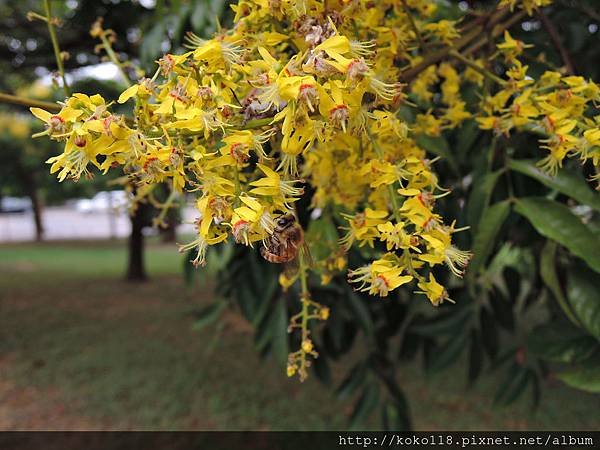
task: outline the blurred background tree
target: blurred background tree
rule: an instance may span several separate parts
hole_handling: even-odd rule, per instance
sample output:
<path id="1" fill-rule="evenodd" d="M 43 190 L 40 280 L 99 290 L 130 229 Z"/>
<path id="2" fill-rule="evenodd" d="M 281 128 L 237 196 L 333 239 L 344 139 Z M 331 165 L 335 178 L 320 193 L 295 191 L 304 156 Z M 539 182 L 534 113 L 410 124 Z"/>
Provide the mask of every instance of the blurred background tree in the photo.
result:
<path id="1" fill-rule="evenodd" d="M 335 389 L 340 398 L 357 398 L 351 417 L 351 427 L 358 427 L 378 410 L 387 429 L 410 428 L 410 409 L 398 375 L 406 361 L 420 358 L 427 373 L 439 372 L 458 362 L 467 360 L 466 383 L 474 383 L 485 370 L 502 371 L 504 380 L 498 387 L 494 402 L 507 405 L 529 391 L 535 405 L 550 374 L 557 375 L 569 385 L 592 392 L 600 392 L 600 282 L 598 274 L 564 250 L 581 231 L 574 223 L 568 206 L 579 205 L 576 211 L 596 238 L 600 229 L 598 200 L 571 160 L 554 181 L 543 177 L 527 159 L 537 157 L 536 137 L 527 135 L 498 139 L 478 130 L 475 121 L 468 121 L 457 132 L 446 132 L 439 138 L 423 137 L 422 144 L 434 155 L 444 156 L 438 164 L 441 185 L 452 189 L 453 194 L 439 201 L 444 216 L 456 218 L 460 226 L 471 225 L 471 232 L 458 235 L 461 247 L 474 249 L 476 255 L 465 281 L 451 284 L 450 296 L 458 303 L 434 309 L 404 289 L 384 302 L 350 290 L 344 277 L 337 278 L 331 287 L 322 288 L 312 279 L 314 297 L 331 309 L 331 317 L 325 326 L 312 330 L 320 357 L 314 362 L 314 375 Z M 164 52 L 180 49 L 183 36 L 188 29 L 207 37 L 217 28 L 216 18 L 226 25 L 231 16 L 226 2 L 201 0 L 159 1 L 54 1 L 54 14 L 64 20 L 60 30 L 60 48 L 71 55 L 64 65 L 73 77 L 81 69 L 103 61 L 93 50 L 96 44 L 87 31 L 98 16 L 104 17 L 104 25 L 115 30 L 118 37 L 115 47 L 120 59 L 151 73 L 154 61 Z M 278 269 L 246 249 L 225 247 L 209 256 L 221 269 L 216 283 L 225 299 L 198 312 L 198 328 L 207 326 L 229 307 L 237 309 L 255 328 L 255 346 L 264 356 L 271 355 L 284 367 L 291 338 L 286 332 L 287 318 L 294 310 L 298 292 L 282 292 L 277 282 Z M 595 80 L 600 80 L 598 33 L 600 10 L 595 0 L 559 0 L 538 15 L 516 23 L 510 30 L 512 35 L 534 45 L 529 62 L 534 75 L 556 66 Z M 8 1 L 0 5 L 0 39 L 1 89 L 11 93 L 54 70 L 55 63 L 44 23 L 26 20 L 28 10 L 39 10 L 39 1 Z M 322 237 L 313 252 L 328 252 L 338 239 L 337 223 L 324 217 L 312 221 L 307 231 Z M 452 20 L 468 10 L 474 17 L 497 2 L 487 1 L 440 2 L 440 14 Z M 333 386 L 330 363 L 354 350 L 361 355 L 340 386 Z M 552 198 L 553 211 L 534 201 L 513 210 L 506 199 L 533 196 Z M 115 99 L 122 86 L 90 85 L 73 88 Z M 10 162 L 31 168 L 39 185 L 44 177 L 34 169 L 46 155 L 30 164 L 8 155 Z M 308 223 L 310 191 L 299 208 L 303 225 Z M 420 104 L 417 98 L 410 98 L 418 107 L 403 109 L 403 117 L 411 123 Z M 356 250 L 350 256 L 350 266 L 357 267 L 367 258 Z M 463 95 L 472 102 L 479 101 L 475 88 Z M 494 48 L 480 48 L 480 56 L 490 58 Z M 549 227 L 564 228 L 564 234 L 556 235 Z M 501 65 L 491 62 L 491 69 L 500 73 Z M 133 80 L 138 75 L 129 67 L 128 76 Z M 144 278 L 143 268 L 131 277 Z M 28 182 L 10 182 L 25 189 Z M 188 266 L 185 271 L 190 280 L 194 271 Z M 512 160 L 518 150 L 519 161 Z M 93 76 L 94 68 L 84 73 Z M 65 183 L 59 189 L 70 189 Z"/>
<path id="2" fill-rule="evenodd" d="M 191 30 L 202 36 L 207 36 L 213 33 L 221 16 L 225 20 L 232 15 L 225 1 L 190 0 L 186 1 L 143 0 L 139 1 L 51 0 L 52 15 L 59 20 L 58 29 L 60 50 L 69 54 L 64 63 L 67 79 L 78 80 L 72 87 L 75 91 L 92 94 L 98 93 L 107 98 L 116 99 L 124 86 L 114 71 L 98 65 L 108 60 L 98 49 L 98 40 L 89 34 L 92 25 L 99 17 L 103 18 L 105 26 L 115 31 L 117 38 L 113 48 L 121 61 L 129 61 L 125 65 L 125 72 L 132 81 L 140 77 L 139 69 L 148 72 L 153 69 L 155 60 L 166 52 L 180 49 L 185 32 Z M 23 87 L 42 77 L 50 78 L 56 88 L 60 84 L 52 45 L 46 24 L 39 20 L 31 20 L 31 12 L 43 14 L 43 3 L 37 0 L 19 1 L 11 0 L 0 4 L 0 69 L 5 76 L 0 78 L 0 91 L 27 94 Z M 150 225 L 152 212 L 148 205 L 142 204 L 131 216 L 132 231 L 129 244 L 130 254 L 126 278 L 135 281 L 142 281 L 147 278 L 143 256 L 144 228 Z M 173 231 L 179 219 L 177 212 L 171 211 L 167 218 L 167 228 L 161 232 L 166 240 L 174 241 Z M 62 198 L 73 198 L 91 190 L 90 189 L 61 185 Z M 61 89 L 53 89 L 52 100 L 59 100 L 65 96 Z M 78 183 L 97 189 L 107 181 L 101 179 L 100 184 Z M 107 75 L 117 80 L 106 80 Z"/>

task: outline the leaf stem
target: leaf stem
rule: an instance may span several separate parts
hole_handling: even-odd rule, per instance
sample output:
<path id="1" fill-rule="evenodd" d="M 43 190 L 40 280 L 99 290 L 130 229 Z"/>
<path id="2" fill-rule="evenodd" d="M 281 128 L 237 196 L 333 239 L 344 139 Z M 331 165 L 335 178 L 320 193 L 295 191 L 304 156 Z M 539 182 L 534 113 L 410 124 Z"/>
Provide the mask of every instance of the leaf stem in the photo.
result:
<path id="1" fill-rule="evenodd" d="M 402 222 L 399 211 L 399 206 L 396 191 L 394 188 L 393 184 L 387 185 L 391 203 L 392 203 L 394 217 L 398 223 Z M 371 129 L 367 129 L 367 134 L 372 144 L 374 150 L 380 160 L 385 160 L 385 155 L 383 151 L 374 138 L 370 130 Z"/>
<path id="2" fill-rule="evenodd" d="M 171 190 L 167 199 L 162 205 L 157 205 L 161 210 L 159 216 L 154 220 L 158 226 L 162 226 L 167 213 L 171 208 L 177 195 L 177 193 L 173 186 L 171 186 Z"/>
<path id="3" fill-rule="evenodd" d="M 234 167 L 234 174 L 235 192 L 235 196 L 234 205 L 236 208 L 240 206 L 241 184 L 240 185 L 239 169 L 237 165 L 237 163 Z"/>
<path id="4" fill-rule="evenodd" d="M 304 381 L 307 375 L 306 370 L 306 354 L 302 346 L 308 339 L 309 334 L 308 327 L 308 318 L 309 320 L 308 308 L 310 301 L 310 293 L 308 287 L 308 281 L 307 266 L 303 252 L 300 252 L 299 256 L 299 274 L 301 285 L 301 293 L 300 298 L 302 305 L 302 309 L 300 314 L 301 318 L 301 350 L 302 354 L 300 360 L 300 367 L 298 372 L 300 377 L 300 381 Z"/>
<path id="5" fill-rule="evenodd" d="M 426 44 L 421 34 L 416 25 L 409 8 L 406 2 L 406 0 L 401 0 L 402 6 L 404 11 L 408 18 L 409 23 L 412 30 L 415 34 L 419 44 L 422 48 L 426 46 Z"/>
<path id="6" fill-rule="evenodd" d="M 46 21 L 52 44 L 58 70 L 62 80 L 63 84 L 63 89 L 67 97 L 70 95 L 69 87 L 66 78 L 63 62 L 59 45 L 54 26 L 54 20 L 51 13 L 51 8 L 49 0 L 44 0 L 44 6 L 46 17 Z"/>
<path id="7" fill-rule="evenodd" d="M 128 87 L 132 85 L 131 81 L 125 71 L 121 62 L 118 57 L 114 51 L 110 42 L 106 35 L 106 31 L 102 30 L 99 35 L 102 42 L 103 47 L 107 54 L 111 62 L 116 65 L 123 79 Z"/>
<path id="8" fill-rule="evenodd" d="M 502 79 L 483 67 L 478 64 L 474 61 L 466 57 L 459 52 L 453 49 L 454 50 L 450 50 L 449 55 L 457 59 L 481 74 L 500 85 L 503 86 L 507 85 L 507 81 Z"/>

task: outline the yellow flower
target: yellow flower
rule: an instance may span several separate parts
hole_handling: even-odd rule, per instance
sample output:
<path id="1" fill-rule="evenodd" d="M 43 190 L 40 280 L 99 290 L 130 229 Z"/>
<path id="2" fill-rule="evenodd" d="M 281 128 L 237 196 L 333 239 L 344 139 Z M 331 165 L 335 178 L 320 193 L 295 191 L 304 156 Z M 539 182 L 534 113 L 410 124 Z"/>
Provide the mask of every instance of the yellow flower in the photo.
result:
<path id="1" fill-rule="evenodd" d="M 406 217 L 406 218 L 420 229 L 430 229 L 435 226 L 439 219 L 438 215 L 433 213 L 429 206 L 425 204 L 420 196 L 416 195 L 405 200 L 399 211 Z"/>
<path id="2" fill-rule="evenodd" d="M 230 43 L 223 40 L 212 39 L 207 41 L 199 40 L 195 43 L 199 44 L 193 53 L 193 57 L 195 60 L 204 62 L 209 69 L 215 71 L 219 69 L 227 68 L 233 64 L 238 63 L 240 58 L 244 51 L 244 48 L 236 43 Z"/>
<path id="3" fill-rule="evenodd" d="M 255 134 L 249 130 L 242 130 L 240 131 L 236 131 L 223 138 L 223 141 L 226 145 L 221 149 L 221 153 L 225 155 L 229 154 L 237 163 L 246 162 L 249 157 L 247 151 L 251 149 L 262 159 L 268 159 L 262 145 L 268 141 L 273 132 L 269 130 L 263 133 Z"/>
<path id="4" fill-rule="evenodd" d="M 353 215 L 344 215 L 351 228 L 341 228 L 348 231 L 346 235 L 339 241 L 341 245 L 348 250 L 353 245 L 354 241 L 358 241 L 360 246 L 367 244 L 373 248 L 374 239 L 379 236 L 378 225 L 384 223 L 385 219 L 388 215 L 388 211 L 373 210 L 367 207 L 364 212 Z"/>
<path id="5" fill-rule="evenodd" d="M 360 171 L 360 175 L 366 177 L 371 180 L 370 185 L 371 187 L 376 188 L 382 185 L 389 185 L 398 181 L 399 175 L 395 166 L 388 162 L 373 159 L 366 164 Z"/>
<path id="6" fill-rule="evenodd" d="M 460 35 L 455 27 L 455 21 L 452 21 L 443 19 L 436 22 L 429 23 L 423 28 L 428 32 L 434 35 L 439 39 L 448 44 L 451 44 L 453 39 L 457 39 Z"/>
<path id="7" fill-rule="evenodd" d="M 409 234 L 405 230 L 405 223 L 393 223 L 389 221 L 383 224 L 378 224 L 377 229 L 381 232 L 380 239 L 386 243 L 386 247 L 388 251 L 395 249 L 411 249 L 417 252 L 421 252 L 415 245 L 418 239 Z"/>
<path id="8" fill-rule="evenodd" d="M 256 241 L 265 239 L 268 235 L 273 234 L 275 226 L 274 218 L 272 212 L 268 206 L 262 204 L 256 199 L 247 195 L 243 195 L 239 197 L 244 205 L 234 209 L 231 224 L 233 234 L 236 241 L 246 245 L 250 245 Z"/>
<path id="9" fill-rule="evenodd" d="M 507 61 L 514 62 L 517 57 L 522 53 L 524 49 L 533 47 L 533 45 L 525 44 L 522 41 L 514 39 L 506 29 L 504 32 L 504 42 L 497 44 L 497 48 L 503 53 Z"/>
<path id="10" fill-rule="evenodd" d="M 447 292 L 443 286 L 439 284 L 431 273 L 429 275 L 429 281 L 425 281 L 423 280 L 418 282 L 418 287 L 423 291 L 417 291 L 417 293 L 421 293 L 426 295 L 430 301 L 434 306 L 438 306 L 445 300 L 453 302 L 449 297 Z"/>
<path id="11" fill-rule="evenodd" d="M 357 289 L 362 292 L 367 292 L 372 295 L 377 295 L 385 298 L 391 291 L 402 285 L 412 281 L 413 275 L 402 275 L 406 268 L 397 261 L 394 261 L 395 257 L 391 254 L 387 254 L 382 258 L 374 261 L 370 265 L 354 270 L 349 273 L 349 281 L 353 283 L 360 283 Z"/>
<path id="12" fill-rule="evenodd" d="M 312 353 L 314 348 L 311 340 L 309 339 L 307 339 L 303 341 L 301 347 L 303 352 L 306 353 Z"/>
<path id="13" fill-rule="evenodd" d="M 277 206 L 290 210 L 289 202 L 295 202 L 303 193 L 303 188 L 294 187 L 296 180 L 289 181 L 281 179 L 281 176 L 270 168 L 262 164 L 257 164 L 257 166 L 266 176 L 250 183 L 251 186 L 256 186 L 249 191 L 252 194 L 271 197 Z"/>
<path id="14" fill-rule="evenodd" d="M 455 276 L 461 277 L 472 256 L 470 252 L 461 251 L 451 244 L 451 235 L 454 228 L 444 229 L 439 227 L 421 233 L 420 237 L 427 242 L 427 251 L 418 257 L 420 260 L 428 262 L 431 266 L 442 263 L 445 263 Z"/>
<path id="15" fill-rule="evenodd" d="M 65 107 L 57 114 L 52 114 L 40 108 L 33 107 L 29 109 L 34 116 L 46 123 L 47 133 L 52 137 L 64 137 L 72 128 L 72 126 L 76 119 L 83 114 L 83 111 L 69 107 Z"/>

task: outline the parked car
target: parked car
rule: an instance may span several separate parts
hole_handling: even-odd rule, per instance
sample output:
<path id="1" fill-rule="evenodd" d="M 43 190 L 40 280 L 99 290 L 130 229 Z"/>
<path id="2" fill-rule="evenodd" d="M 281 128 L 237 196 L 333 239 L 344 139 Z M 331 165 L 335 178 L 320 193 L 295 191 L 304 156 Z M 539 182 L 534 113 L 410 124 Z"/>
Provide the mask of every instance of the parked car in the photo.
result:
<path id="1" fill-rule="evenodd" d="M 30 199 L 26 197 L 19 198 L 17 197 L 0 197 L 0 213 L 24 213 L 32 211 L 32 203 Z"/>
<path id="2" fill-rule="evenodd" d="M 130 195 L 126 191 L 120 190 L 114 191 L 104 191 L 98 192 L 95 196 L 90 199 L 80 199 L 75 202 L 75 209 L 80 212 L 89 213 L 107 211 L 111 210 L 120 211 L 124 210 L 128 206 Z"/>

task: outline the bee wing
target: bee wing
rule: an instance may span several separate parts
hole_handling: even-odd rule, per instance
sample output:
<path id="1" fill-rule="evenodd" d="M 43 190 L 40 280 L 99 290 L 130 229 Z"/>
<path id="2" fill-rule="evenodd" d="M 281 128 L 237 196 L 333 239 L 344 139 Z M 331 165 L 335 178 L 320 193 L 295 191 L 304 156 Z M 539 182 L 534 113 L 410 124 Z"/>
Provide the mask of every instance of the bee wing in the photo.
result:
<path id="1" fill-rule="evenodd" d="M 304 260 L 306 267 L 310 268 L 314 267 L 314 261 L 311 254 L 309 247 L 306 242 L 303 242 L 300 251 Z"/>
<path id="2" fill-rule="evenodd" d="M 314 262 L 311 255 L 309 248 L 307 244 L 303 242 L 301 246 L 298 250 L 298 255 L 294 258 L 284 264 L 283 268 L 283 272 L 286 278 L 290 279 L 298 275 L 300 267 L 300 260 L 299 256 L 301 255 L 307 268 L 310 268 L 314 266 Z"/>
<path id="3" fill-rule="evenodd" d="M 298 275 L 299 269 L 299 260 L 297 257 L 283 264 L 283 273 L 286 278 L 290 280 L 294 278 Z"/>

